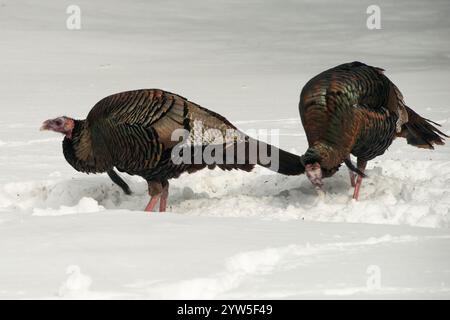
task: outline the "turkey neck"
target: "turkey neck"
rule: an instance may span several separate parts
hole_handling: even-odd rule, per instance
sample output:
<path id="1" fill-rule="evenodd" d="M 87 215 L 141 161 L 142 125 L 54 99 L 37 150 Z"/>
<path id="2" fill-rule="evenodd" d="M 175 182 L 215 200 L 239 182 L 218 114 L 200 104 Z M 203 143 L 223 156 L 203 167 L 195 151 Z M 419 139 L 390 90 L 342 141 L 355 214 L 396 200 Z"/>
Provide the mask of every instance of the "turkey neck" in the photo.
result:
<path id="1" fill-rule="evenodd" d="M 105 153 L 97 152 L 92 151 L 94 147 L 93 142 L 92 131 L 87 126 L 85 120 L 74 120 L 75 125 L 70 139 L 67 135 L 63 141 L 63 152 L 68 163 L 78 171 L 88 173 L 97 173 L 104 172 L 110 169 L 112 166 Z M 105 144 L 100 141 L 96 141 L 96 145 L 101 145 L 104 149 Z"/>

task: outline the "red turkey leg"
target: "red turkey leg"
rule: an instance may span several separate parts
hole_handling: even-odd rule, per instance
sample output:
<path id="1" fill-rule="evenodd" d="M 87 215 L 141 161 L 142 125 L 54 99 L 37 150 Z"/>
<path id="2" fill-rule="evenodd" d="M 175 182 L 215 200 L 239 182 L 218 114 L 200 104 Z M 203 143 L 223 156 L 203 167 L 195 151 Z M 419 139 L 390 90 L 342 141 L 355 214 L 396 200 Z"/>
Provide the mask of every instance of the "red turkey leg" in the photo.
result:
<path id="1" fill-rule="evenodd" d="M 356 177 L 355 170 L 357 171 L 358 170 L 353 164 L 349 155 L 344 161 L 349 171 L 350 182 L 352 187 L 356 187 L 355 180 Z"/>
<path id="2" fill-rule="evenodd" d="M 364 178 L 360 175 L 357 175 L 357 177 L 354 191 L 353 195 L 353 199 L 358 200 L 359 196 L 359 194 L 362 182 L 362 178 Z M 357 166 L 359 170 L 363 173 L 364 173 L 367 163 L 367 161 L 363 161 L 358 158 L 357 162 Z"/>
<path id="3" fill-rule="evenodd" d="M 148 185 L 149 194 L 151 198 L 145 210 L 145 211 L 150 212 L 154 209 L 159 199 L 160 201 L 160 212 L 162 207 L 166 208 L 165 207 L 166 204 L 162 201 L 167 199 L 167 194 L 164 200 L 164 190 L 168 187 L 168 183 L 164 184 L 167 186 L 163 187 L 163 183 L 159 181 L 153 180 L 149 180 L 151 181 L 147 181 Z"/>
<path id="4" fill-rule="evenodd" d="M 353 172 L 349 170 L 350 182 L 352 187 L 356 187 L 355 178 L 356 174 Z"/>
<path id="5" fill-rule="evenodd" d="M 160 197 L 159 195 L 157 196 L 152 196 L 148 204 L 145 209 L 146 212 L 152 212 L 158 201 Z"/>
<path id="6" fill-rule="evenodd" d="M 165 212 L 166 211 L 168 195 L 168 184 L 163 190 L 161 195 L 160 202 L 160 207 L 159 211 L 161 212 Z"/>
<path id="7" fill-rule="evenodd" d="M 358 200 L 359 196 L 359 193 L 362 182 L 362 177 L 358 175 L 356 181 L 356 183 L 354 187 L 355 187 L 354 190 L 353 199 Z"/>

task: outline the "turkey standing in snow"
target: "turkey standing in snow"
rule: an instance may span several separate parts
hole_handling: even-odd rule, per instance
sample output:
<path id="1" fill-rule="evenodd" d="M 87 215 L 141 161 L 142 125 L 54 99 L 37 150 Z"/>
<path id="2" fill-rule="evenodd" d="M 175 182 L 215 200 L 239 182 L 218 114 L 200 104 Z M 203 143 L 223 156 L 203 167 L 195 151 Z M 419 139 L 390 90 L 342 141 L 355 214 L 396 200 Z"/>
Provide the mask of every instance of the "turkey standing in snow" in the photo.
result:
<path id="1" fill-rule="evenodd" d="M 384 153 L 396 137 L 406 138 L 408 144 L 422 148 L 434 149 L 432 144 L 443 145 L 443 137 L 449 137 L 434 126 L 438 124 L 422 117 L 406 106 L 399 90 L 384 74 L 382 69 L 369 66 L 359 62 L 355 62 L 340 65 L 321 73 L 313 78 L 303 87 L 300 98 L 299 109 L 302 122 L 310 146 L 302 158 L 302 163 L 305 167 L 307 177 L 319 191 L 322 187 L 322 177 L 329 177 L 337 171 L 343 161 L 349 169 L 351 184 L 354 189 L 353 199 L 358 199 L 359 192 L 367 162 Z M 357 157 L 357 167 L 353 165 L 350 159 L 350 153 Z"/>
<path id="2" fill-rule="evenodd" d="M 114 167 L 122 172 L 143 177 L 148 183 L 148 188 L 151 198 L 145 211 L 152 211 L 159 199 L 160 203 L 160 211 L 165 211 L 168 195 L 169 179 L 178 177 L 184 172 L 192 173 L 206 167 L 211 168 L 217 166 L 224 170 L 238 169 L 250 171 L 258 164 L 285 175 L 294 175 L 305 173 L 298 156 L 251 138 L 240 132 L 225 118 L 178 95 L 156 89 L 144 89 L 115 94 L 102 99 L 92 109 L 85 120 L 77 120 L 67 117 L 61 117 L 45 121 L 41 129 L 64 133 L 63 150 L 65 158 L 76 170 L 87 173 L 96 173 L 107 172 L 111 179 L 121 187 L 125 193 L 130 193 L 129 187 L 114 171 Z M 180 144 L 172 139 L 172 133 L 181 128 L 189 137 L 188 149 L 192 151 L 190 161 L 174 162 L 172 158 L 172 150 Z M 196 137 L 191 136 L 198 134 L 194 127 L 200 123 L 205 131 L 212 129 L 225 136 L 231 131 L 236 133 L 219 144 L 203 140 L 199 143 L 195 143 Z M 213 162 L 200 158 L 200 163 L 195 156 L 209 148 L 218 146 L 223 152 L 222 161 Z M 269 162 L 261 160 L 260 148 L 266 148 L 268 155 L 272 156 Z M 228 158 L 231 148 L 236 151 L 231 153 L 233 159 Z M 251 149 L 252 141 L 257 149 Z M 180 151 L 184 156 L 187 149 Z"/>

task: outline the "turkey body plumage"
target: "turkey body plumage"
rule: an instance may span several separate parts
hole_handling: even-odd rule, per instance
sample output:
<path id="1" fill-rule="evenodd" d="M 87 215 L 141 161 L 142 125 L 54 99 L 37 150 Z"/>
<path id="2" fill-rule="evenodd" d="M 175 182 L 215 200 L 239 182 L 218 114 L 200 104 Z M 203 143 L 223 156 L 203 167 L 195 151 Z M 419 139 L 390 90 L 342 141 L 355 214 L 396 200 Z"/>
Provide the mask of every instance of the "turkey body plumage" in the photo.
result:
<path id="1" fill-rule="evenodd" d="M 211 168 L 218 167 L 225 170 L 238 169 L 249 171 L 257 164 L 273 169 L 268 163 L 263 163 L 258 157 L 255 162 L 250 161 L 248 146 L 251 141 L 257 141 L 258 148 L 263 145 L 268 146 L 269 151 L 279 153 L 279 164 L 274 170 L 283 174 L 292 175 L 303 174 L 300 157 L 253 139 L 240 132 L 230 122 L 220 115 L 202 107 L 178 95 L 158 89 L 143 89 L 114 94 L 103 99 L 94 106 L 85 120 L 73 120 L 73 129 L 63 142 L 63 150 L 65 158 L 76 170 L 87 173 L 95 173 L 108 172 L 112 180 L 129 193 L 128 185 L 114 172 L 113 167 L 132 175 L 138 175 L 147 180 L 151 199 L 146 209 L 150 212 L 160 198 L 160 212 L 165 210 L 168 191 L 168 180 L 179 177 L 184 172 L 192 173 L 206 167 Z M 226 151 L 232 147 L 237 149 L 239 144 L 244 146 L 244 153 L 235 152 L 233 160 L 223 158 L 223 161 L 195 161 L 194 156 L 209 146 L 217 146 L 216 141 L 198 140 L 193 136 L 211 129 L 225 137 L 229 131 L 235 133 L 219 144 L 221 150 Z M 183 137 L 192 142 L 188 147 L 192 154 L 189 162 L 173 162 L 172 151 L 180 142 L 171 135 L 179 129 L 188 134 Z M 194 129 L 200 124 L 200 132 Z"/>
<path id="2" fill-rule="evenodd" d="M 434 144 L 443 144 L 443 138 L 447 136 L 437 129 L 430 120 L 422 118 L 406 105 L 399 90 L 384 74 L 384 69 L 369 66 L 359 62 L 354 62 L 340 65 L 321 73 L 313 78 L 303 87 L 300 98 L 299 109 L 302 122 L 308 140 L 309 148 L 302 157 L 302 162 L 306 167 L 306 174 L 314 185 L 320 189 L 322 185 L 321 178 L 333 175 L 344 161 L 349 168 L 351 176 L 352 184 L 355 188 L 354 198 L 358 198 L 359 188 L 367 162 L 384 153 L 396 137 L 405 137 L 408 143 L 417 147 L 432 148 Z M 354 167 L 350 160 L 350 153 L 357 158 L 357 167 Z M 353 172 L 359 173 L 358 182 L 354 181 Z"/>

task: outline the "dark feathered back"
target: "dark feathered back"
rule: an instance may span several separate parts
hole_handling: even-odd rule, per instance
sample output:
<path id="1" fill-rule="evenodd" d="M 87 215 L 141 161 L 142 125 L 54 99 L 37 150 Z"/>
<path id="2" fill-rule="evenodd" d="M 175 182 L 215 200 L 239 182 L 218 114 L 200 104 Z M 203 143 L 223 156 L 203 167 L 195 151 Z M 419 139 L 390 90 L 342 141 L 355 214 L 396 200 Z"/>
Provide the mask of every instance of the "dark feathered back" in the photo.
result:
<path id="1" fill-rule="evenodd" d="M 211 129 L 217 130 L 225 137 L 228 130 L 235 130 L 237 135 L 222 146 L 225 151 L 228 147 L 230 141 L 236 145 L 244 144 L 246 148 L 250 138 L 240 132 L 224 117 L 200 106 L 178 95 L 157 89 L 144 89 L 119 93 L 107 97 L 98 102 L 89 113 L 85 121 L 78 122 L 73 140 L 65 139 L 65 155 L 68 160 L 77 170 L 85 172 L 104 172 L 116 167 L 121 171 L 142 176 L 149 181 L 155 180 L 162 181 L 177 177 L 183 172 L 194 172 L 203 168 L 217 166 L 225 170 L 238 169 L 250 171 L 256 163 L 251 163 L 245 158 L 232 163 L 220 163 L 174 164 L 171 160 L 171 150 L 179 142 L 173 139 L 172 134 L 178 129 L 188 130 L 192 136 L 195 132 L 194 127 L 200 124 L 203 131 Z M 300 157 L 271 146 L 273 152 L 278 152 L 280 156 L 277 171 L 284 174 L 299 174 L 303 172 Z M 206 141 L 203 145 L 192 145 L 202 150 L 210 144 L 215 143 Z M 270 168 L 270 165 L 261 162 L 258 157 L 257 163 Z M 196 137 L 189 137 L 194 141 Z"/>
<path id="2" fill-rule="evenodd" d="M 444 143 L 440 137 L 446 136 L 428 121 L 418 115 L 405 105 L 401 92 L 384 74 L 384 69 L 369 66 L 360 62 L 354 62 L 337 66 L 321 73 L 310 80 L 304 87 L 301 93 L 299 108 L 302 121 L 309 143 L 309 149 L 303 158 L 304 162 L 320 162 L 323 169 L 334 170 L 352 154 L 364 162 L 384 153 L 396 136 L 403 136 L 408 139 L 408 143 L 418 146 L 430 146 L 434 143 L 439 144 Z"/>

